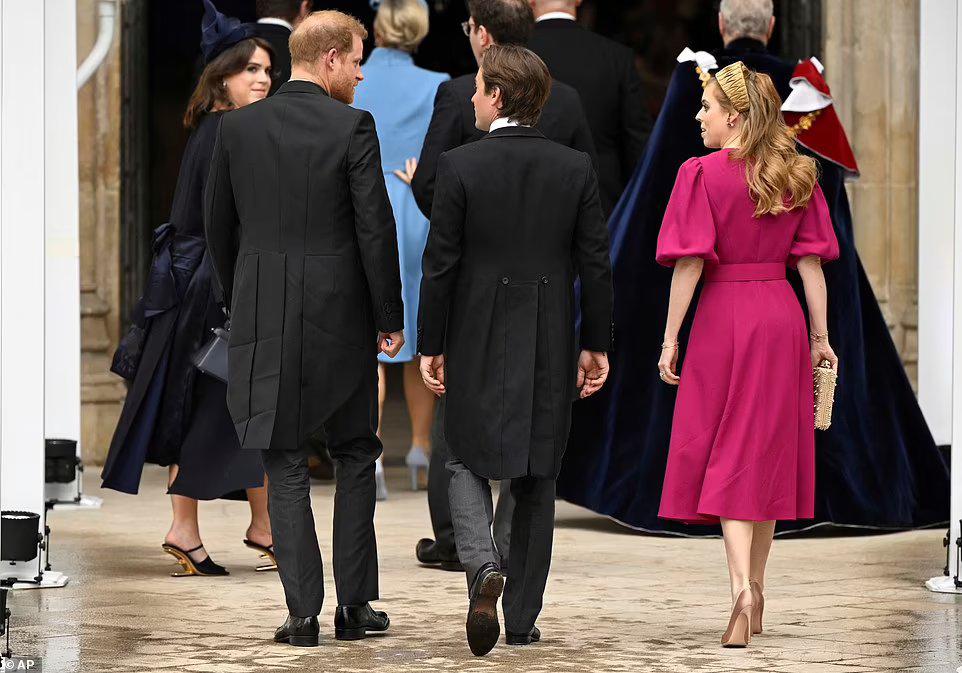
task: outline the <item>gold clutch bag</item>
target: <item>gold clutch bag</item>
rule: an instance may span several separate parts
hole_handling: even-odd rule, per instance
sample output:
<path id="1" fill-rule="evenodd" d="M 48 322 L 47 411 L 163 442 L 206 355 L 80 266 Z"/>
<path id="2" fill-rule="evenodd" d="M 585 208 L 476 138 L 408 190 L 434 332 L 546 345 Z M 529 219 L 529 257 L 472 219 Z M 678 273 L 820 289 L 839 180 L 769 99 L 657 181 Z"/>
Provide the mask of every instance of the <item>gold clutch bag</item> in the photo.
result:
<path id="1" fill-rule="evenodd" d="M 814 409 L 815 423 L 815 428 L 819 430 L 826 430 L 830 427 L 837 379 L 837 374 L 833 370 L 829 361 L 825 360 L 818 366 L 814 368 L 814 379 L 815 401 Z"/>

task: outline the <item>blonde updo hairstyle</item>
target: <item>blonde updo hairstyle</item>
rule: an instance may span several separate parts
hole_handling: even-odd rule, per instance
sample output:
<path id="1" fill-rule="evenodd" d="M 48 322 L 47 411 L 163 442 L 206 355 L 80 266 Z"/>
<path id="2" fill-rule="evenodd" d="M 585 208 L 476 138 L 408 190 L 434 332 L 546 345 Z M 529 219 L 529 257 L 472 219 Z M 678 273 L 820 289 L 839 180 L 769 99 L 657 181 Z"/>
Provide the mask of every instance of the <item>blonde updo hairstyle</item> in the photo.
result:
<path id="1" fill-rule="evenodd" d="M 383 0 L 377 11 L 374 23 L 375 36 L 379 45 L 383 47 L 399 49 L 411 53 L 415 51 L 429 31 L 429 12 L 426 3 L 422 0 Z"/>
<path id="2" fill-rule="evenodd" d="M 726 111 L 740 114 L 742 121 L 740 137 L 740 147 L 733 152 L 733 157 L 744 162 L 746 169 L 746 181 L 752 198 L 756 205 L 754 216 L 775 215 L 808 205 L 818 179 L 817 164 L 811 157 L 799 155 L 794 137 L 783 120 L 781 109 L 781 98 L 770 77 L 751 70 L 739 62 L 718 72 L 722 80 L 713 76 L 709 84 L 715 87 L 719 102 Z M 734 66 L 740 67 L 742 77 L 733 77 L 730 70 Z M 740 105 L 733 104 L 732 99 L 739 101 Z"/>

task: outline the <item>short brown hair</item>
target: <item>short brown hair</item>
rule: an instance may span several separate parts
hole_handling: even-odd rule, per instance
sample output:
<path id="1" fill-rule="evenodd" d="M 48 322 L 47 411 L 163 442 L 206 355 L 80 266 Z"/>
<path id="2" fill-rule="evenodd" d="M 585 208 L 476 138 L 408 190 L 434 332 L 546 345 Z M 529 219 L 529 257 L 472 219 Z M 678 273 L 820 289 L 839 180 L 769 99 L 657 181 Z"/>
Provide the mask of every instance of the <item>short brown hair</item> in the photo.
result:
<path id="1" fill-rule="evenodd" d="M 303 64 L 312 65 L 333 48 L 343 55 L 349 53 L 353 46 L 353 38 L 355 34 L 362 40 L 366 39 L 368 34 L 362 23 L 353 16 L 334 10 L 325 10 L 312 13 L 296 28 L 289 38 L 289 42 L 292 64 Z"/>
<path id="2" fill-rule="evenodd" d="M 501 93 L 502 106 L 501 115 L 520 124 L 530 126 L 536 124 L 540 118 L 542 110 L 550 95 L 551 77 L 543 61 L 531 51 L 518 45 L 495 45 L 488 48 L 483 56 L 481 64 L 482 79 L 486 93 L 490 93 L 491 89 L 497 87 Z"/>
<path id="3" fill-rule="evenodd" d="M 467 0 L 468 11 L 474 22 L 476 27 L 484 26 L 495 42 L 501 45 L 523 45 L 528 42 L 535 22 L 532 8 L 527 0 Z"/>

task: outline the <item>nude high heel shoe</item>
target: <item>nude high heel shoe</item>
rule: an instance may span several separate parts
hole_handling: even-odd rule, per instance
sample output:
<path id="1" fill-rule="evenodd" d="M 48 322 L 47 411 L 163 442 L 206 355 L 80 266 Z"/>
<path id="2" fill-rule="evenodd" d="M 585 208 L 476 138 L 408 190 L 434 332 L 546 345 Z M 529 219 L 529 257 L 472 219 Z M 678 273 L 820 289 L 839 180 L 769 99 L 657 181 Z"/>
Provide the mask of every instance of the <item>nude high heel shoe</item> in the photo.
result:
<path id="1" fill-rule="evenodd" d="M 423 480 L 426 484 L 429 465 L 429 458 L 427 452 L 421 447 L 412 444 L 405 459 L 406 464 L 410 471 L 411 485 L 411 490 L 415 491 L 420 490 L 422 481 L 421 476 L 422 470 L 424 475 Z"/>
<path id="2" fill-rule="evenodd" d="M 751 627 L 753 607 L 752 598 L 752 592 L 750 588 L 745 588 L 739 594 L 735 602 L 727 629 L 720 643 L 725 647 L 746 647 L 751 639 Z"/>
<path id="3" fill-rule="evenodd" d="M 385 501 L 388 497 L 388 491 L 386 483 L 386 479 L 381 458 L 379 456 L 375 463 L 376 496 L 376 501 Z"/>
<path id="4" fill-rule="evenodd" d="M 752 593 L 753 602 L 752 617 L 752 634 L 759 634 L 763 632 L 762 620 L 764 608 L 764 598 L 760 583 L 754 580 L 749 582 Z"/>

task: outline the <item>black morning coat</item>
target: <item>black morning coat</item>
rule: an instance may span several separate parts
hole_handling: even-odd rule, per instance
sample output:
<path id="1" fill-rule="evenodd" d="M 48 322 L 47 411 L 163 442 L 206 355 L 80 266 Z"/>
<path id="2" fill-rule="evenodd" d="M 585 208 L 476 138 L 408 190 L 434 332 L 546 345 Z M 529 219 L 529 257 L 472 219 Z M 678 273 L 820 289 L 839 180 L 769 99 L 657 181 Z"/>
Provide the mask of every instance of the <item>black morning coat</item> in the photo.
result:
<path id="1" fill-rule="evenodd" d="M 205 196 L 205 223 L 208 247 L 230 311 L 228 404 L 242 447 L 256 449 L 295 449 L 368 378 L 376 375 L 377 331 L 396 332 L 404 328 L 395 222 L 385 187 L 374 120 L 370 114 L 333 100 L 318 84 L 292 80 L 267 99 L 225 114 L 218 131 Z"/>
<path id="2" fill-rule="evenodd" d="M 439 158 L 441 153 L 484 137 L 484 133 L 476 128 L 474 108 L 471 99 L 475 91 L 475 74 L 467 74 L 442 83 L 436 93 L 431 121 L 425 138 L 412 184 L 412 188 L 417 205 L 425 216 L 430 218 Z M 577 91 L 571 87 L 558 81 L 552 81 L 550 95 L 536 127 L 550 140 L 589 154 L 597 169 L 597 160 L 591 130 Z"/>
<path id="3" fill-rule="evenodd" d="M 580 276 L 582 321 L 580 339 L 582 349 L 608 352 L 612 336 L 612 292 L 608 232 L 599 202 L 597 179 L 589 156 L 546 139 L 537 129 L 510 126 L 493 131 L 479 141 L 441 154 L 429 236 L 423 259 L 418 331 L 419 353 L 445 356 L 446 391 L 445 434 L 452 451 L 473 473 L 495 480 L 529 475 L 553 479 L 558 474 L 569 431 L 571 405 L 578 395 L 576 384 L 578 350 L 575 326 L 575 279 Z"/>
<path id="4" fill-rule="evenodd" d="M 634 64 L 634 54 L 630 48 L 589 30 L 574 21 L 561 18 L 537 21 L 527 46 L 542 58 L 554 78 L 573 87 L 580 95 L 598 155 L 598 168 L 602 206 L 607 214 L 613 209 L 639 161 L 653 124 L 644 104 L 641 82 Z"/>

